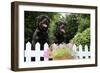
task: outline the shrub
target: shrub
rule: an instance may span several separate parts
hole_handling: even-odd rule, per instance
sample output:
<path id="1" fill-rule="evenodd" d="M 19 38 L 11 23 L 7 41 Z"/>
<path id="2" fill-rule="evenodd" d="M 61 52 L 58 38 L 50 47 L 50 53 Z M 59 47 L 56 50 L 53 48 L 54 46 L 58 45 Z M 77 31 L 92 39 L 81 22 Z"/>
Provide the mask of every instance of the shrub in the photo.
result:
<path id="1" fill-rule="evenodd" d="M 84 45 L 88 44 L 86 45 L 90 45 L 90 28 L 87 28 L 87 29 L 82 32 L 83 33 L 78 32 L 71 41 L 73 43 L 77 45 L 81 45 L 80 44 L 84 46 Z"/>

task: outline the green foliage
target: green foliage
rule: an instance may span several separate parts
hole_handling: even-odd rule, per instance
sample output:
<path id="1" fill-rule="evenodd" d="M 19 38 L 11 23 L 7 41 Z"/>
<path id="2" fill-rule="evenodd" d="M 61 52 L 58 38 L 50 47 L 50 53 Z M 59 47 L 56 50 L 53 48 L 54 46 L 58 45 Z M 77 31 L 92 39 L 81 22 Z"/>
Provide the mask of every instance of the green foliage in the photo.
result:
<path id="1" fill-rule="evenodd" d="M 76 44 L 77 45 L 81 45 L 79 44 L 83 45 L 87 45 L 85 44 L 90 45 L 90 28 L 87 28 L 87 29 L 82 32 L 83 33 L 78 32 L 75 36 L 71 41 L 71 42 Z"/>
<path id="2" fill-rule="evenodd" d="M 49 16 L 50 20 L 50 25 L 49 23 L 48 31 L 49 43 L 52 43 L 54 36 L 56 26 L 55 23 L 60 20 L 64 21 L 66 23 L 65 27 L 66 35 L 65 33 L 66 39 L 66 43 L 69 43 L 70 41 L 78 45 L 81 44 L 83 45 L 91 43 L 90 42 L 90 15 L 88 14 L 70 13 L 64 13 L 48 12 L 37 12 L 29 11 L 25 11 L 24 14 L 24 20 L 25 18 L 24 25 L 25 25 L 24 28 L 25 32 L 24 30 L 25 41 L 24 41 L 25 43 L 29 41 L 31 42 L 32 40 L 32 36 L 37 27 L 36 21 L 36 17 L 42 14 L 42 15 L 46 15 Z"/>
<path id="3" fill-rule="evenodd" d="M 76 22 L 78 22 L 77 18 L 77 14 L 69 14 L 71 15 L 66 15 L 66 23 L 65 27 L 66 35 L 66 43 L 69 43 L 69 39 L 70 41 L 74 36 L 76 33 L 78 29 L 78 25 L 80 25 Z"/>
<path id="4" fill-rule="evenodd" d="M 49 43 L 52 43 L 52 39 L 53 40 L 56 27 L 55 23 L 59 20 L 60 16 L 61 15 L 57 13 L 53 15 L 49 26 L 48 31 Z"/>
<path id="5" fill-rule="evenodd" d="M 63 56 L 67 56 L 71 55 L 71 50 L 68 48 L 55 48 L 53 49 L 54 53 L 53 51 L 52 54 L 53 58 L 62 57 Z"/>
<path id="6" fill-rule="evenodd" d="M 81 32 L 85 30 L 85 29 L 90 27 L 90 15 L 88 14 L 80 15 L 79 13 L 78 20 L 78 24 L 79 22 L 78 28 L 78 32 Z"/>

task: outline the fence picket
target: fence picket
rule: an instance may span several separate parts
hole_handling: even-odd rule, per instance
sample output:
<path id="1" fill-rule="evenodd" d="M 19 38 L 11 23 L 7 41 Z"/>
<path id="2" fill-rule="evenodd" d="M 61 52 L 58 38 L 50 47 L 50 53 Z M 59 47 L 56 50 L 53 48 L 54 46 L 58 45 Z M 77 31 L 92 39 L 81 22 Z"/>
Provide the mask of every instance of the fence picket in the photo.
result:
<path id="1" fill-rule="evenodd" d="M 73 50 L 72 56 L 75 56 L 73 57 L 77 59 L 78 58 L 77 51 L 77 47 L 74 43 L 72 50 Z"/>
<path id="2" fill-rule="evenodd" d="M 90 58 L 91 55 L 90 51 L 87 50 L 89 49 L 87 45 L 85 45 L 85 55 L 87 59 Z"/>
<path id="3" fill-rule="evenodd" d="M 46 43 L 44 44 L 44 50 L 40 50 L 40 46 L 41 44 L 39 44 L 38 42 L 35 44 L 35 50 L 31 50 L 31 43 L 29 42 L 26 43 L 26 50 L 24 50 L 25 56 L 26 57 L 26 61 L 25 62 L 31 62 L 32 60 L 31 59 L 32 59 L 32 57 L 35 57 L 35 61 L 42 61 L 40 60 L 41 56 L 43 58 L 43 61 L 48 61 L 48 57 L 44 57 L 44 55 L 46 53 L 46 55 L 48 55 L 48 52 L 47 51 L 49 50 L 49 46 L 48 46 L 48 43 Z M 72 55 L 75 57 L 75 59 L 87 59 L 91 57 L 91 50 L 90 51 L 88 51 L 89 48 L 88 48 L 88 45 L 86 45 L 83 47 L 82 45 L 77 46 L 74 43 L 73 48 L 72 48 L 73 54 Z M 84 49 L 84 50 L 83 49 Z M 44 58 L 43 57 L 44 57 Z"/>
<path id="4" fill-rule="evenodd" d="M 26 45 L 25 56 L 26 58 L 26 62 L 31 62 L 31 43 L 29 41 Z"/>
<path id="5" fill-rule="evenodd" d="M 79 45 L 77 55 L 78 53 L 78 58 L 81 59 L 82 59 L 84 54 L 83 53 L 83 49 L 82 45 Z"/>
<path id="6" fill-rule="evenodd" d="M 49 48 L 48 44 L 46 42 L 44 45 L 44 51 L 48 50 Z"/>
<path id="7" fill-rule="evenodd" d="M 48 52 L 49 48 L 48 44 L 46 42 L 44 45 L 44 54 L 47 56 L 49 56 Z M 48 61 L 48 57 L 44 57 L 44 61 Z"/>

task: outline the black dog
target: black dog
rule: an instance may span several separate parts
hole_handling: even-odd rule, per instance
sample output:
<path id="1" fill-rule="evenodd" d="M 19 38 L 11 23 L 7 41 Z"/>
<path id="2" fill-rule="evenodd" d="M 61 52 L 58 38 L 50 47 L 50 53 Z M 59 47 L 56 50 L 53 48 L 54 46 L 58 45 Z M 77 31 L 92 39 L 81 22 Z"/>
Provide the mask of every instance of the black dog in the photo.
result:
<path id="1" fill-rule="evenodd" d="M 48 33 L 47 33 L 49 22 L 50 24 L 50 20 L 48 16 L 44 15 L 41 15 L 37 17 L 36 20 L 37 20 L 36 23 L 38 25 L 36 30 L 35 31 L 33 35 L 32 42 L 32 47 L 33 51 L 35 48 L 35 44 L 38 42 L 39 42 L 41 46 L 40 47 L 42 51 L 44 47 L 43 47 L 46 42 L 48 42 Z"/>
<path id="2" fill-rule="evenodd" d="M 66 43 L 65 36 L 65 27 L 64 29 L 65 22 L 61 21 L 57 21 L 59 22 L 56 22 L 57 28 L 56 26 L 56 31 L 54 35 L 55 36 L 54 41 L 53 43 L 57 44 Z"/>

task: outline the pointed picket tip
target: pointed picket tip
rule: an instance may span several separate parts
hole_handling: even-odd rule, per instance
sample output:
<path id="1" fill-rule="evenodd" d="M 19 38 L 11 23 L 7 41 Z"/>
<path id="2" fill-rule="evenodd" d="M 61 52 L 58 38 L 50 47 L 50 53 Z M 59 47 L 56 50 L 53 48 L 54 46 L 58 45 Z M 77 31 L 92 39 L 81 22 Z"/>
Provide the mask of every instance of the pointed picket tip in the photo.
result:
<path id="1" fill-rule="evenodd" d="M 47 41 L 44 45 L 44 46 L 48 46 L 48 45 Z"/>
<path id="2" fill-rule="evenodd" d="M 78 45 L 80 46 L 78 48 L 80 52 L 84 50 L 83 49 L 82 45 Z"/>
<path id="3" fill-rule="evenodd" d="M 48 43 L 45 43 L 44 46 L 44 51 L 49 49 L 49 47 Z"/>
<path id="4" fill-rule="evenodd" d="M 57 48 L 58 48 L 58 45 L 54 43 L 53 45 L 52 43 L 52 49 Z"/>
<path id="5" fill-rule="evenodd" d="M 40 45 L 40 43 L 38 42 L 34 45 Z"/>
<path id="6" fill-rule="evenodd" d="M 39 51 L 40 49 L 40 43 L 38 41 L 35 45 L 35 49 Z"/>
<path id="7" fill-rule="evenodd" d="M 85 45 L 85 51 L 88 51 L 88 45 Z"/>
<path id="8" fill-rule="evenodd" d="M 60 44 L 59 47 L 61 49 L 63 49 L 64 48 L 64 44 Z"/>
<path id="9" fill-rule="evenodd" d="M 30 46 L 32 44 L 28 41 L 26 44 L 26 46 Z"/>
<path id="10" fill-rule="evenodd" d="M 26 44 L 26 50 L 31 49 L 31 44 L 32 43 L 28 42 Z"/>
<path id="11" fill-rule="evenodd" d="M 77 50 L 77 46 L 74 44 L 72 49 L 75 51 Z"/>
<path id="12" fill-rule="evenodd" d="M 79 47 L 82 48 L 82 45 L 80 43 Z"/>
<path id="13" fill-rule="evenodd" d="M 34 45 L 39 47 L 40 45 L 40 43 L 38 42 Z"/>

